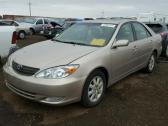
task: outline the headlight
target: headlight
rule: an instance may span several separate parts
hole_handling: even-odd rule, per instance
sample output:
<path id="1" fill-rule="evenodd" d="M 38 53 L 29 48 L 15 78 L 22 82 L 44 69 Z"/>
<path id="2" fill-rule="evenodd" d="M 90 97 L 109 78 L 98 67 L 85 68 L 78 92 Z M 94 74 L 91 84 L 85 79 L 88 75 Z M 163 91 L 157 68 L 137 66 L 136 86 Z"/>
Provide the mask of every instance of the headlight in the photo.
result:
<path id="1" fill-rule="evenodd" d="M 38 78 L 53 79 L 59 79 L 64 78 L 72 74 L 78 69 L 79 65 L 69 65 L 67 66 L 63 66 L 50 68 L 42 71 L 36 74 L 35 77 Z"/>

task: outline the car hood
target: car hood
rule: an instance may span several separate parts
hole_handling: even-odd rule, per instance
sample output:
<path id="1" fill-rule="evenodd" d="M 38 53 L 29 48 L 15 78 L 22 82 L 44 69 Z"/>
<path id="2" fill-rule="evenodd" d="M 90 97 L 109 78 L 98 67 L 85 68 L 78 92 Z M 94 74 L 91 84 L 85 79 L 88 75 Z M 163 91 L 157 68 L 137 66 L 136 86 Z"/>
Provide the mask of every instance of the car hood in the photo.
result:
<path id="1" fill-rule="evenodd" d="M 49 40 L 47 41 L 46 41 L 34 44 L 21 49 L 13 54 L 12 59 L 13 60 L 18 63 L 22 65 L 29 66 L 29 67 L 42 68 L 40 69 L 51 67 L 69 64 L 70 63 L 76 60 L 93 52 L 100 48 L 96 47 L 86 46 L 79 45 L 67 44 L 58 42 L 54 42 L 54 41 Z"/>

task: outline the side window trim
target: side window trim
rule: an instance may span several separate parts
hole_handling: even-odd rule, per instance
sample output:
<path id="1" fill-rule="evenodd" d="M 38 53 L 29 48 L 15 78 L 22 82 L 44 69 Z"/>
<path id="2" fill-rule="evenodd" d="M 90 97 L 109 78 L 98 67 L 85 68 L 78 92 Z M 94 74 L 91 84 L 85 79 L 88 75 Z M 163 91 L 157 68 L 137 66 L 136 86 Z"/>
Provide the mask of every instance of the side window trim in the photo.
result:
<path id="1" fill-rule="evenodd" d="M 134 37 L 134 42 L 137 41 L 137 37 L 134 26 L 133 27 L 133 22 L 131 22 L 131 25 Z"/>
<path id="2" fill-rule="evenodd" d="M 129 24 L 131 27 L 131 28 L 133 35 L 133 41 L 129 42 L 130 43 L 134 42 L 136 40 L 136 36 L 134 35 L 133 26 L 132 28 L 132 23 L 131 22 L 127 22 L 125 23 L 124 23 L 121 25 L 119 30 L 115 38 L 116 41 L 117 39 L 117 37 L 119 33 L 120 32 L 122 27 L 125 25 Z"/>
<path id="3" fill-rule="evenodd" d="M 143 38 L 145 39 L 149 39 L 148 38 L 152 37 L 152 36 L 148 29 L 142 24 L 138 22 L 133 21 L 131 22 L 132 26 L 135 36 L 135 41 L 137 41 L 138 40 L 137 36 L 134 25 L 133 26 L 134 23 L 137 24 L 141 25 L 145 30 L 146 32 L 147 38 Z M 139 39 L 139 40 L 143 40 L 144 39 Z"/>

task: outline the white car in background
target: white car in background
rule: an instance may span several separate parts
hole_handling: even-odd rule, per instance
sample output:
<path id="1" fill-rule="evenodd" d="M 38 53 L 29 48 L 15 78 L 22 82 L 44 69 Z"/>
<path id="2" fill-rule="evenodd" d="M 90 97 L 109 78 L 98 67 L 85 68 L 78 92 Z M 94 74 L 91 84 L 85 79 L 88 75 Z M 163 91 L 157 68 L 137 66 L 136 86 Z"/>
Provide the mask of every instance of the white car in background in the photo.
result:
<path id="1" fill-rule="evenodd" d="M 30 31 L 30 34 L 34 34 L 39 33 L 44 30 L 44 28 L 48 26 L 49 22 L 48 19 L 44 18 L 34 18 L 30 17 L 32 18 L 25 18 L 19 21 L 18 19 L 18 21 L 26 26 L 28 26 Z"/>
<path id="2" fill-rule="evenodd" d="M 11 26 L 15 26 L 18 38 L 23 39 L 27 36 L 25 35 L 29 35 L 30 33 L 29 25 L 30 27 L 30 25 L 25 24 L 27 23 L 20 23 L 16 21 L 12 20 L 8 20 L 6 19 L 4 20 L 0 20 L 0 22 L 2 22 Z"/>
<path id="3" fill-rule="evenodd" d="M 9 56 L 8 55 L 15 51 L 17 48 L 16 44 L 17 40 L 17 36 L 16 34 L 15 27 L 13 26 L 7 26 L 3 25 L 2 27 L 0 24 L 0 62 L 1 62 L 3 63 L 5 58 Z"/>

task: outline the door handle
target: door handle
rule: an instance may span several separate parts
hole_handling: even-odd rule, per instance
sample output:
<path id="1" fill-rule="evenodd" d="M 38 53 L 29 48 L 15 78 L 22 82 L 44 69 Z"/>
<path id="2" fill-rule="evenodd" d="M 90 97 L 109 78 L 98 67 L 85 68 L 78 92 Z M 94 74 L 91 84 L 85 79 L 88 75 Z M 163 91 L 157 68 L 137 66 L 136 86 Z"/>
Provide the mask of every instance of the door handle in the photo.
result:
<path id="1" fill-rule="evenodd" d="M 136 45 L 132 48 L 135 50 L 137 50 L 138 49 Z"/>
<path id="2" fill-rule="evenodd" d="M 137 46 L 135 46 L 137 45 L 133 46 L 133 52 L 135 53 L 137 50 Z"/>

